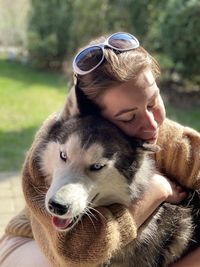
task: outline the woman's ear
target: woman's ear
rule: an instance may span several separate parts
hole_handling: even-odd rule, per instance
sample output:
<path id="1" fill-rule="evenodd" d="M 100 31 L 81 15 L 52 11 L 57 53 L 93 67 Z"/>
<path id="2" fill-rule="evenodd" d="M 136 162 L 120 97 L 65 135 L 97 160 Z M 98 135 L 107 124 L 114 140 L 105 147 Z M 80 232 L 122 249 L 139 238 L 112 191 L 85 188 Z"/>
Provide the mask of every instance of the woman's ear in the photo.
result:
<path id="1" fill-rule="evenodd" d="M 78 79 L 77 77 L 77 81 L 75 85 L 75 94 L 77 103 L 77 107 L 81 116 L 94 115 L 100 115 L 101 110 L 100 109 L 94 102 L 87 97 L 81 89 L 80 90 L 79 83 Z"/>

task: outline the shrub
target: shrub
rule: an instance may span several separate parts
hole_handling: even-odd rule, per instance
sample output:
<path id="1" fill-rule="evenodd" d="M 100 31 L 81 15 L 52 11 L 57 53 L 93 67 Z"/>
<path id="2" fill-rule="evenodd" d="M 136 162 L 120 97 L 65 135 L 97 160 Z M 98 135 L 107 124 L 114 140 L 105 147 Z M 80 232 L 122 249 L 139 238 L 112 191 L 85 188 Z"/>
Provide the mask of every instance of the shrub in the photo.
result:
<path id="1" fill-rule="evenodd" d="M 33 63 L 38 67 L 43 68 L 60 68 L 62 64 L 62 61 L 65 56 L 70 45 L 70 39 L 69 35 L 71 22 L 71 12 L 72 0 L 66 0 L 65 1 L 59 0 L 43 0 L 45 1 L 37 0 L 32 0 L 32 6 L 29 23 L 28 32 L 28 49 L 30 54 L 30 58 Z"/>
<path id="2" fill-rule="evenodd" d="M 163 48 L 165 53 L 169 55 L 175 63 L 175 70 L 184 75 L 190 77 L 199 73 L 200 57 L 199 49 L 200 45 L 200 4 L 199 0 L 170 0 L 166 6 L 166 12 L 160 25 L 160 32 L 161 44 Z"/>

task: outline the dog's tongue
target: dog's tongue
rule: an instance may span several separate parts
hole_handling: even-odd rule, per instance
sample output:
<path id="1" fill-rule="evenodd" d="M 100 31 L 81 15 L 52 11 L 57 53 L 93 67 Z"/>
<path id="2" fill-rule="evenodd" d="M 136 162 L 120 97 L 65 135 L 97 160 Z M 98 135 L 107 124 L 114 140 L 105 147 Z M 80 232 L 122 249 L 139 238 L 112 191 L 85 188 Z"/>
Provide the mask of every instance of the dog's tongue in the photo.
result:
<path id="1" fill-rule="evenodd" d="M 53 215 L 52 220 L 53 225 L 57 227 L 58 228 L 64 229 L 68 227 L 68 226 L 72 221 L 72 219 L 70 218 L 64 219 L 54 216 Z"/>

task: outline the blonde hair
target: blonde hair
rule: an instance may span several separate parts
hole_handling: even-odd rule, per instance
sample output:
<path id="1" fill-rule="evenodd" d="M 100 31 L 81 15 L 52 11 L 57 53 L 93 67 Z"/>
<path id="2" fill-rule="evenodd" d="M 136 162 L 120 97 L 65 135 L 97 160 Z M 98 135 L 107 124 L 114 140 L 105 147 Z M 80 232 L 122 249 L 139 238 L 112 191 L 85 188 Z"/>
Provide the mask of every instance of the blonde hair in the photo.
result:
<path id="1" fill-rule="evenodd" d="M 159 76 L 160 72 L 159 66 L 156 60 L 141 46 L 137 48 L 132 50 L 118 53 L 110 48 L 106 48 L 104 51 L 105 58 L 102 64 L 94 70 L 88 74 L 84 75 L 77 75 L 79 87 L 89 99 L 93 100 L 98 98 L 102 95 L 104 91 L 110 88 L 130 80 L 133 79 L 137 79 L 140 72 L 147 68 L 150 68 L 153 74 L 155 79 Z M 106 40 L 106 37 L 101 37 L 89 43 L 91 45 L 102 43 Z"/>

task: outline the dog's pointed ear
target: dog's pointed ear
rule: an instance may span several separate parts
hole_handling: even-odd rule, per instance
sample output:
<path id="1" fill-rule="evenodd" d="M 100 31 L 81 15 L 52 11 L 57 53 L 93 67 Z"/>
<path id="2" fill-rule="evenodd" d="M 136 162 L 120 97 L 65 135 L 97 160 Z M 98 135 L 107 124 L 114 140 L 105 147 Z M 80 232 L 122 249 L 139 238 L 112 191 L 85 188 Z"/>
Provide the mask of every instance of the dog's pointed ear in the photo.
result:
<path id="1" fill-rule="evenodd" d="M 99 115 L 101 111 L 99 107 L 85 95 L 83 91 L 80 89 L 79 84 L 78 78 L 74 75 L 74 80 L 73 85 L 67 97 L 63 108 L 61 111 L 58 116 L 58 120 L 62 121 L 66 121 L 68 119 L 72 117 L 79 116 L 95 115 Z"/>
<path id="2" fill-rule="evenodd" d="M 61 121 L 65 121 L 72 117 L 78 116 L 79 114 L 75 92 L 75 90 L 74 85 L 70 90 L 66 98 L 64 105 L 62 109 L 58 115 L 57 120 Z"/>
<path id="3" fill-rule="evenodd" d="M 91 100 L 90 100 L 80 88 L 78 78 L 77 81 L 75 85 L 75 93 L 77 104 L 78 109 L 81 116 L 94 115 L 99 115 L 101 111 L 99 107 Z"/>

